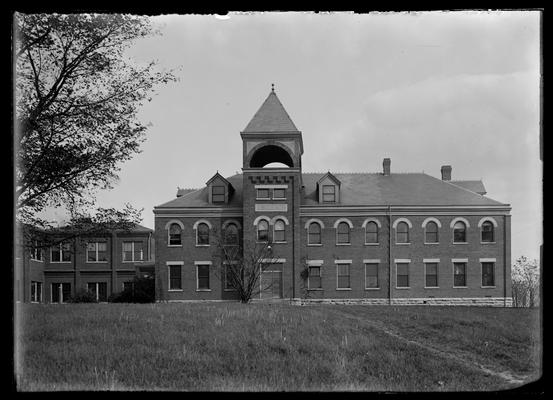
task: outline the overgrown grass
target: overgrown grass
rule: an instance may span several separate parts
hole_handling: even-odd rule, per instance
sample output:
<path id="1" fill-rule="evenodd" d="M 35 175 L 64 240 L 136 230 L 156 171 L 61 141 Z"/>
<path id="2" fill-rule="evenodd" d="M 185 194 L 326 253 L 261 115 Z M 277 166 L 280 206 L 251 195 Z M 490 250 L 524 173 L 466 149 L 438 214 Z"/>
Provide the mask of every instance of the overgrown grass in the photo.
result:
<path id="1" fill-rule="evenodd" d="M 498 309 L 459 307 L 315 306 L 301 307 L 282 304 L 257 304 L 221 303 L 216 304 L 87 304 L 53 305 L 19 304 L 16 364 L 19 390 L 164 390 L 227 391 L 241 390 L 302 391 L 317 390 L 421 391 L 496 390 L 512 387 L 513 383 L 477 368 L 473 362 L 485 361 L 486 366 L 525 375 L 529 381 L 538 377 L 539 338 L 538 311 L 525 309 Z M 383 330 L 381 325 L 406 338 L 460 355 L 466 363 L 403 341 Z"/>

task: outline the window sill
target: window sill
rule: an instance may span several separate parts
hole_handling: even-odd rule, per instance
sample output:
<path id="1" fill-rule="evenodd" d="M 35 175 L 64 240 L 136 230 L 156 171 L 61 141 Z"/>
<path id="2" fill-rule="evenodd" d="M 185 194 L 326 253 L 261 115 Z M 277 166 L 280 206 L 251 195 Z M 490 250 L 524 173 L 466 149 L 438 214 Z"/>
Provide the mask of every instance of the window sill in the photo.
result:
<path id="1" fill-rule="evenodd" d="M 452 244 L 457 245 L 466 245 L 469 243 L 467 242 L 452 242 Z"/>
<path id="2" fill-rule="evenodd" d="M 396 285 L 396 289 L 402 290 L 407 289 L 412 289 L 409 287 L 397 287 Z"/>
<path id="3" fill-rule="evenodd" d="M 410 242 L 406 243 L 397 243 L 396 241 L 395 245 L 401 245 L 399 246 L 404 245 L 410 245 L 411 243 Z"/>
<path id="4" fill-rule="evenodd" d="M 274 198 L 271 200 L 278 201 L 284 201 L 287 199 L 285 198 Z"/>
<path id="5" fill-rule="evenodd" d="M 142 263 L 145 261 L 143 260 L 138 260 L 136 261 L 122 261 L 122 263 L 129 263 L 127 264 L 134 263 Z"/>
<path id="6" fill-rule="evenodd" d="M 44 260 L 41 260 L 30 258 L 30 261 L 39 262 L 44 262 Z"/>
<path id="7" fill-rule="evenodd" d="M 210 292 L 213 290 L 209 289 L 196 289 L 196 292 Z"/>
<path id="8" fill-rule="evenodd" d="M 373 246 L 378 246 L 381 244 L 379 243 L 364 243 L 364 245 Z"/>
<path id="9" fill-rule="evenodd" d="M 431 287 L 425 286 L 424 289 L 437 289 L 441 288 L 439 286 L 435 286 Z"/>
<path id="10" fill-rule="evenodd" d="M 73 262 L 71 261 L 50 261 L 50 264 L 70 264 Z"/>
<path id="11" fill-rule="evenodd" d="M 365 288 L 365 290 L 381 290 L 381 288 L 380 287 L 377 287 L 373 288 Z"/>
<path id="12" fill-rule="evenodd" d="M 336 243 L 336 246 L 351 246 L 351 243 Z"/>
<path id="13" fill-rule="evenodd" d="M 497 242 L 480 242 L 481 245 L 492 245 L 497 244 Z"/>
<path id="14" fill-rule="evenodd" d="M 353 289 L 349 288 L 336 288 L 337 291 L 350 291 Z"/>
<path id="15" fill-rule="evenodd" d="M 211 245 L 207 244 L 196 244 L 195 247 L 208 247 Z"/>
<path id="16" fill-rule="evenodd" d="M 106 264 L 109 262 L 107 261 L 86 261 L 85 264 Z"/>
<path id="17" fill-rule="evenodd" d="M 274 244 L 286 244 L 289 242 L 285 241 L 280 241 L 276 242 L 276 241 L 272 243 Z"/>
<path id="18" fill-rule="evenodd" d="M 495 286 L 481 286 L 481 288 L 486 289 L 492 289 L 497 287 Z"/>
<path id="19" fill-rule="evenodd" d="M 318 246 L 322 246 L 322 244 L 309 244 L 308 242 L 307 246 L 318 247 Z"/>
<path id="20" fill-rule="evenodd" d="M 323 291 L 323 289 L 321 288 L 309 288 L 306 290 L 311 291 Z"/>
<path id="21" fill-rule="evenodd" d="M 182 243 L 181 245 L 167 245 L 167 247 L 182 247 Z"/>
<path id="22" fill-rule="evenodd" d="M 453 288 L 464 289 L 468 289 L 468 286 L 453 286 Z"/>
<path id="23" fill-rule="evenodd" d="M 270 198 L 257 198 L 254 200 L 259 201 L 269 201 L 272 199 Z"/>
<path id="24" fill-rule="evenodd" d="M 185 290 L 181 289 L 168 289 L 168 292 L 182 292 Z"/>
<path id="25" fill-rule="evenodd" d="M 425 245 L 438 245 L 441 243 L 437 242 L 424 242 Z"/>

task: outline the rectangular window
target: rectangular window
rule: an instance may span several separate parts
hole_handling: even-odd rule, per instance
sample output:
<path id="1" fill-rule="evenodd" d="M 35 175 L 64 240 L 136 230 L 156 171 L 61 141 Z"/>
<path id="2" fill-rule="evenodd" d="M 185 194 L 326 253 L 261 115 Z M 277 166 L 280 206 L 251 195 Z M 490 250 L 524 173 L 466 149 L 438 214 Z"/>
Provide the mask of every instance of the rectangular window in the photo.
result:
<path id="1" fill-rule="evenodd" d="M 105 282 L 91 282 L 87 283 L 87 290 L 91 293 L 93 293 L 95 297 L 98 302 L 107 302 L 107 283 Z"/>
<path id="2" fill-rule="evenodd" d="M 225 187 L 223 186 L 213 186 L 212 189 L 212 202 L 216 203 L 225 202 Z"/>
<path id="3" fill-rule="evenodd" d="M 197 288 L 200 290 L 209 290 L 210 288 L 210 282 L 209 265 L 197 265 Z"/>
<path id="4" fill-rule="evenodd" d="M 335 186 L 333 185 L 323 185 L 323 192 L 322 199 L 323 197 L 323 202 L 335 202 Z"/>
<path id="5" fill-rule="evenodd" d="M 233 278 L 239 271 L 238 272 L 238 267 L 235 265 L 231 265 L 225 264 L 224 267 L 225 274 L 224 285 L 224 289 L 227 290 L 232 290 L 234 289 L 233 282 Z"/>
<path id="6" fill-rule="evenodd" d="M 337 264 L 337 288 L 339 289 L 350 288 L 350 264 Z"/>
<path id="7" fill-rule="evenodd" d="M 268 189 L 257 189 L 257 193 L 256 198 L 259 199 L 269 199 L 270 197 L 270 190 Z"/>
<path id="8" fill-rule="evenodd" d="M 379 287 L 378 278 L 378 264 L 376 263 L 369 263 L 365 264 L 365 288 L 377 288 Z"/>
<path id="9" fill-rule="evenodd" d="M 181 265 L 169 265 L 169 290 L 181 290 L 182 288 L 182 284 Z"/>
<path id="10" fill-rule="evenodd" d="M 492 262 L 483 262 L 482 265 L 482 286 L 487 287 L 485 286 L 492 287 L 490 286 L 495 286 L 494 269 L 494 263 Z"/>
<path id="11" fill-rule="evenodd" d="M 143 261 L 143 243 L 138 241 L 134 242 L 123 242 L 123 262 L 138 262 Z"/>
<path id="12" fill-rule="evenodd" d="M 465 287 L 466 285 L 466 263 L 460 262 L 455 262 L 454 265 L 454 286 L 457 287 Z"/>
<path id="13" fill-rule="evenodd" d="M 31 281 L 31 302 L 33 302 L 37 303 L 42 302 L 42 282 Z"/>
<path id="14" fill-rule="evenodd" d="M 285 189 L 273 189 L 273 199 L 285 199 Z"/>
<path id="15" fill-rule="evenodd" d="M 107 262 L 107 242 L 88 242 L 87 245 L 87 262 Z"/>
<path id="16" fill-rule="evenodd" d="M 71 283 L 51 283 L 51 293 L 52 303 L 65 303 L 70 299 L 71 295 Z"/>
<path id="17" fill-rule="evenodd" d="M 438 287 L 438 263 L 426 263 L 425 266 L 425 286 L 428 287 Z"/>
<path id="18" fill-rule="evenodd" d="M 38 261 L 42 261 L 43 252 L 38 241 L 34 241 L 33 246 L 31 249 L 31 254 L 30 256 L 32 260 Z"/>
<path id="19" fill-rule="evenodd" d="M 70 262 L 71 260 L 71 247 L 70 243 L 61 243 L 56 245 L 51 248 L 51 262 Z"/>
<path id="20" fill-rule="evenodd" d="M 409 264 L 407 263 L 397 263 L 396 266 L 396 286 L 399 287 L 409 287 Z"/>
<path id="21" fill-rule="evenodd" d="M 308 271 L 308 288 L 311 289 L 317 289 L 322 288 L 321 273 L 321 267 L 319 266 L 309 266 Z"/>

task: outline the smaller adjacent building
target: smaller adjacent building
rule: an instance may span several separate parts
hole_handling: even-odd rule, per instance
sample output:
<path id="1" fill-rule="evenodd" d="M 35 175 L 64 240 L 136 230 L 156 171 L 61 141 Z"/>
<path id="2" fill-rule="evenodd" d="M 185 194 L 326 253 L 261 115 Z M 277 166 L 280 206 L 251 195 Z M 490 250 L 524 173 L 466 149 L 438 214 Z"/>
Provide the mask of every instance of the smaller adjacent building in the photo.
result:
<path id="1" fill-rule="evenodd" d="M 106 302 L 111 294 L 122 291 L 136 276 L 154 276 L 155 268 L 154 263 L 153 230 L 137 224 L 132 229 L 99 235 L 86 235 L 75 237 L 59 242 L 50 247 L 45 247 L 37 240 L 30 246 L 16 246 L 14 276 L 15 274 L 14 297 L 16 302 L 51 303 L 64 303 L 82 289 L 94 293 L 99 302 Z"/>

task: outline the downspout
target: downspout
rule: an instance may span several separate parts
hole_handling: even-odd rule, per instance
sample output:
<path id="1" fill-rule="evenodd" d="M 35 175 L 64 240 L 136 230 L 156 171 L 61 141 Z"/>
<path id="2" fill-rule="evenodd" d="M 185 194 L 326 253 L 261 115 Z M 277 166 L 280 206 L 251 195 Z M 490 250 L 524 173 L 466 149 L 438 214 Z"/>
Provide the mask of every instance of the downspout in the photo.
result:
<path id="1" fill-rule="evenodd" d="M 388 208 L 388 215 L 389 233 L 389 237 L 388 258 L 389 278 L 388 287 L 389 303 L 391 306 L 392 302 L 392 249 L 391 251 L 392 243 L 392 233 L 391 210 L 391 205 L 389 205 Z"/>
<path id="2" fill-rule="evenodd" d="M 507 304 L 506 297 L 507 292 L 506 289 L 506 284 L 507 280 L 506 276 L 507 264 L 507 217 L 508 216 L 504 215 L 504 269 L 503 273 L 504 283 L 503 287 L 504 289 L 504 307 L 506 307 L 506 302 Z"/>
<path id="3" fill-rule="evenodd" d="M 293 229 L 292 252 L 292 282 L 293 288 L 292 297 L 291 301 L 296 298 L 295 283 L 296 276 L 295 273 L 295 253 L 296 233 L 295 214 L 296 209 L 295 204 L 295 186 L 297 183 L 292 175 L 293 186 L 292 195 L 292 225 Z M 298 208 L 299 210 L 299 205 Z"/>

